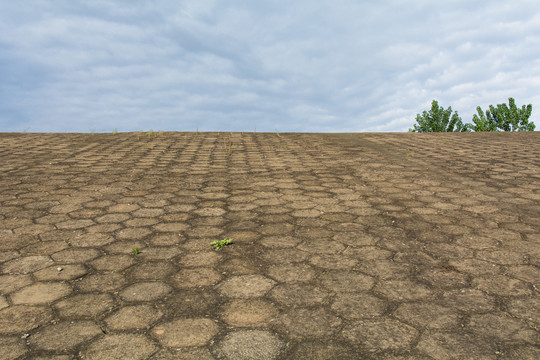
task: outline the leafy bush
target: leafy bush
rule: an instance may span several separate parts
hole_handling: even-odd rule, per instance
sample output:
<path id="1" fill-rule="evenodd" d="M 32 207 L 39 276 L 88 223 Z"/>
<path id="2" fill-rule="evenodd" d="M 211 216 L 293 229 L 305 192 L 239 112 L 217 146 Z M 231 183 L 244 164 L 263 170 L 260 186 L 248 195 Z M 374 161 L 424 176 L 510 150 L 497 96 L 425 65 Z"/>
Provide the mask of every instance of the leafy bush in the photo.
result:
<path id="1" fill-rule="evenodd" d="M 446 110 L 438 105 L 437 101 L 433 99 L 431 110 L 422 112 L 422 115 L 417 114 L 416 120 L 418 124 L 415 124 L 413 129 L 409 129 L 410 132 L 462 132 L 473 131 L 477 132 L 490 131 L 534 131 L 536 125 L 528 120 L 532 112 L 532 103 L 526 106 L 524 104 L 521 109 L 518 109 L 513 98 L 509 98 L 509 107 L 505 104 L 499 104 L 495 108 L 492 104 L 485 113 L 479 105 L 477 109 L 478 114 L 473 115 L 472 123 L 463 124 L 461 119 L 458 115 L 457 111 L 452 114 L 451 106 Z"/>
<path id="2" fill-rule="evenodd" d="M 415 124 L 413 128 L 408 131 L 421 133 L 430 132 L 460 132 L 469 131 L 468 127 L 464 125 L 456 110 L 452 115 L 452 108 L 445 109 L 439 106 L 437 101 L 433 99 L 431 110 L 422 112 L 423 115 L 417 114 L 416 120 L 418 124 Z"/>
<path id="3" fill-rule="evenodd" d="M 498 104 L 496 108 L 492 105 L 489 106 L 489 110 L 484 113 L 479 105 L 477 108 L 478 115 L 473 116 L 473 124 L 470 125 L 472 130 L 477 131 L 534 131 L 535 127 L 534 123 L 528 121 L 529 118 L 532 112 L 532 104 L 525 106 L 524 104 L 521 109 L 518 109 L 513 98 L 509 98 L 509 107 L 505 104 Z"/>

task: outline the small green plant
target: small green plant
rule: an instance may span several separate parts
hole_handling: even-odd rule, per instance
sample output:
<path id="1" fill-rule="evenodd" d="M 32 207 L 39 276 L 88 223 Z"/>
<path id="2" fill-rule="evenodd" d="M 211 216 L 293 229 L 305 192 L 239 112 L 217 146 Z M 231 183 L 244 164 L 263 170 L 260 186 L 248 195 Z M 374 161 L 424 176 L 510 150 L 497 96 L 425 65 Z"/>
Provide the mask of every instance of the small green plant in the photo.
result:
<path id="1" fill-rule="evenodd" d="M 276 134 L 279 138 L 280 136 L 280 135 L 277 130 L 277 128 L 274 130 L 276 130 Z"/>
<path id="2" fill-rule="evenodd" d="M 114 135 L 118 135 L 118 132 L 116 128 L 115 128 L 112 133 Z"/>
<path id="3" fill-rule="evenodd" d="M 139 255 L 140 252 L 138 248 L 133 248 L 132 250 L 134 255 L 137 255 L 135 256 Z"/>
<path id="4" fill-rule="evenodd" d="M 153 129 L 150 129 L 146 134 L 147 136 L 151 137 L 155 134 L 154 133 Z"/>
<path id="5" fill-rule="evenodd" d="M 227 140 L 224 136 L 223 141 L 223 146 L 228 156 L 229 155 L 232 153 L 232 141 L 230 136 Z"/>
<path id="6" fill-rule="evenodd" d="M 209 244 L 215 248 L 213 249 L 218 250 L 227 245 L 231 244 L 231 243 L 233 239 L 231 238 L 227 238 L 229 239 L 225 239 L 218 241 L 214 241 Z"/>

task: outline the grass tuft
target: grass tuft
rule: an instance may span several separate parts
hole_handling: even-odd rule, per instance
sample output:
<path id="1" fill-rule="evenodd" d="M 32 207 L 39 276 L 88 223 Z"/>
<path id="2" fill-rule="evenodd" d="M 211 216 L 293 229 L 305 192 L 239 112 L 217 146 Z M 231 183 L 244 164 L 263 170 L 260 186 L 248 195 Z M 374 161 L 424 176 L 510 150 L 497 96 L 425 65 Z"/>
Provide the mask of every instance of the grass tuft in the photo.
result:
<path id="1" fill-rule="evenodd" d="M 229 239 L 225 239 L 218 241 L 214 241 L 209 244 L 212 245 L 216 251 L 227 245 L 231 244 L 233 239 L 231 238 L 227 238 Z"/>

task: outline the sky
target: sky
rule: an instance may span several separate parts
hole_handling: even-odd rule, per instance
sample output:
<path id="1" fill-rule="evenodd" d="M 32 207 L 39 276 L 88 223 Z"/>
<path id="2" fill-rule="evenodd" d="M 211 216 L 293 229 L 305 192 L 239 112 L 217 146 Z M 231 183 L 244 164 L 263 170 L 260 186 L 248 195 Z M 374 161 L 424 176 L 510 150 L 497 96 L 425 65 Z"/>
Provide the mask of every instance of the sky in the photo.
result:
<path id="1" fill-rule="evenodd" d="M 517 105 L 533 104 L 532 120 L 540 129 L 540 1 L 536 0 L 403 0 L 256 0 L 156 0 L 152 1 L 0 0 L 0 132 L 66 132 L 185 131 L 328 132 L 403 132 L 412 127 L 417 113 L 430 109 L 432 100 L 458 111 L 464 122 L 470 122 L 477 108 L 508 102 L 509 97 L 515 98 Z"/>

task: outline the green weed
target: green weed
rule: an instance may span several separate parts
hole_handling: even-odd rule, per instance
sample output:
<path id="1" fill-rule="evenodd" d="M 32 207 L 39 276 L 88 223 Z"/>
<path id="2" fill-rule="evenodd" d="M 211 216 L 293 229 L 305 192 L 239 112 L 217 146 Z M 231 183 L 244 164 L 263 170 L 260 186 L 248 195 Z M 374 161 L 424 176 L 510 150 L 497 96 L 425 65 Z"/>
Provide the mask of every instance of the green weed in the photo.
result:
<path id="1" fill-rule="evenodd" d="M 231 238 L 227 238 L 229 239 L 225 239 L 218 241 L 214 241 L 210 243 L 211 247 L 212 245 L 216 251 L 227 245 L 231 244 L 231 243 L 233 239 Z"/>
<path id="2" fill-rule="evenodd" d="M 227 140 L 224 136 L 223 141 L 223 146 L 228 155 L 230 155 L 232 152 L 232 141 L 230 136 Z"/>
<path id="3" fill-rule="evenodd" d="M 140 253 L 139 249 L 137 248 L 133 248 L 132 250 L 134 255 L 139 255 Z"/>

